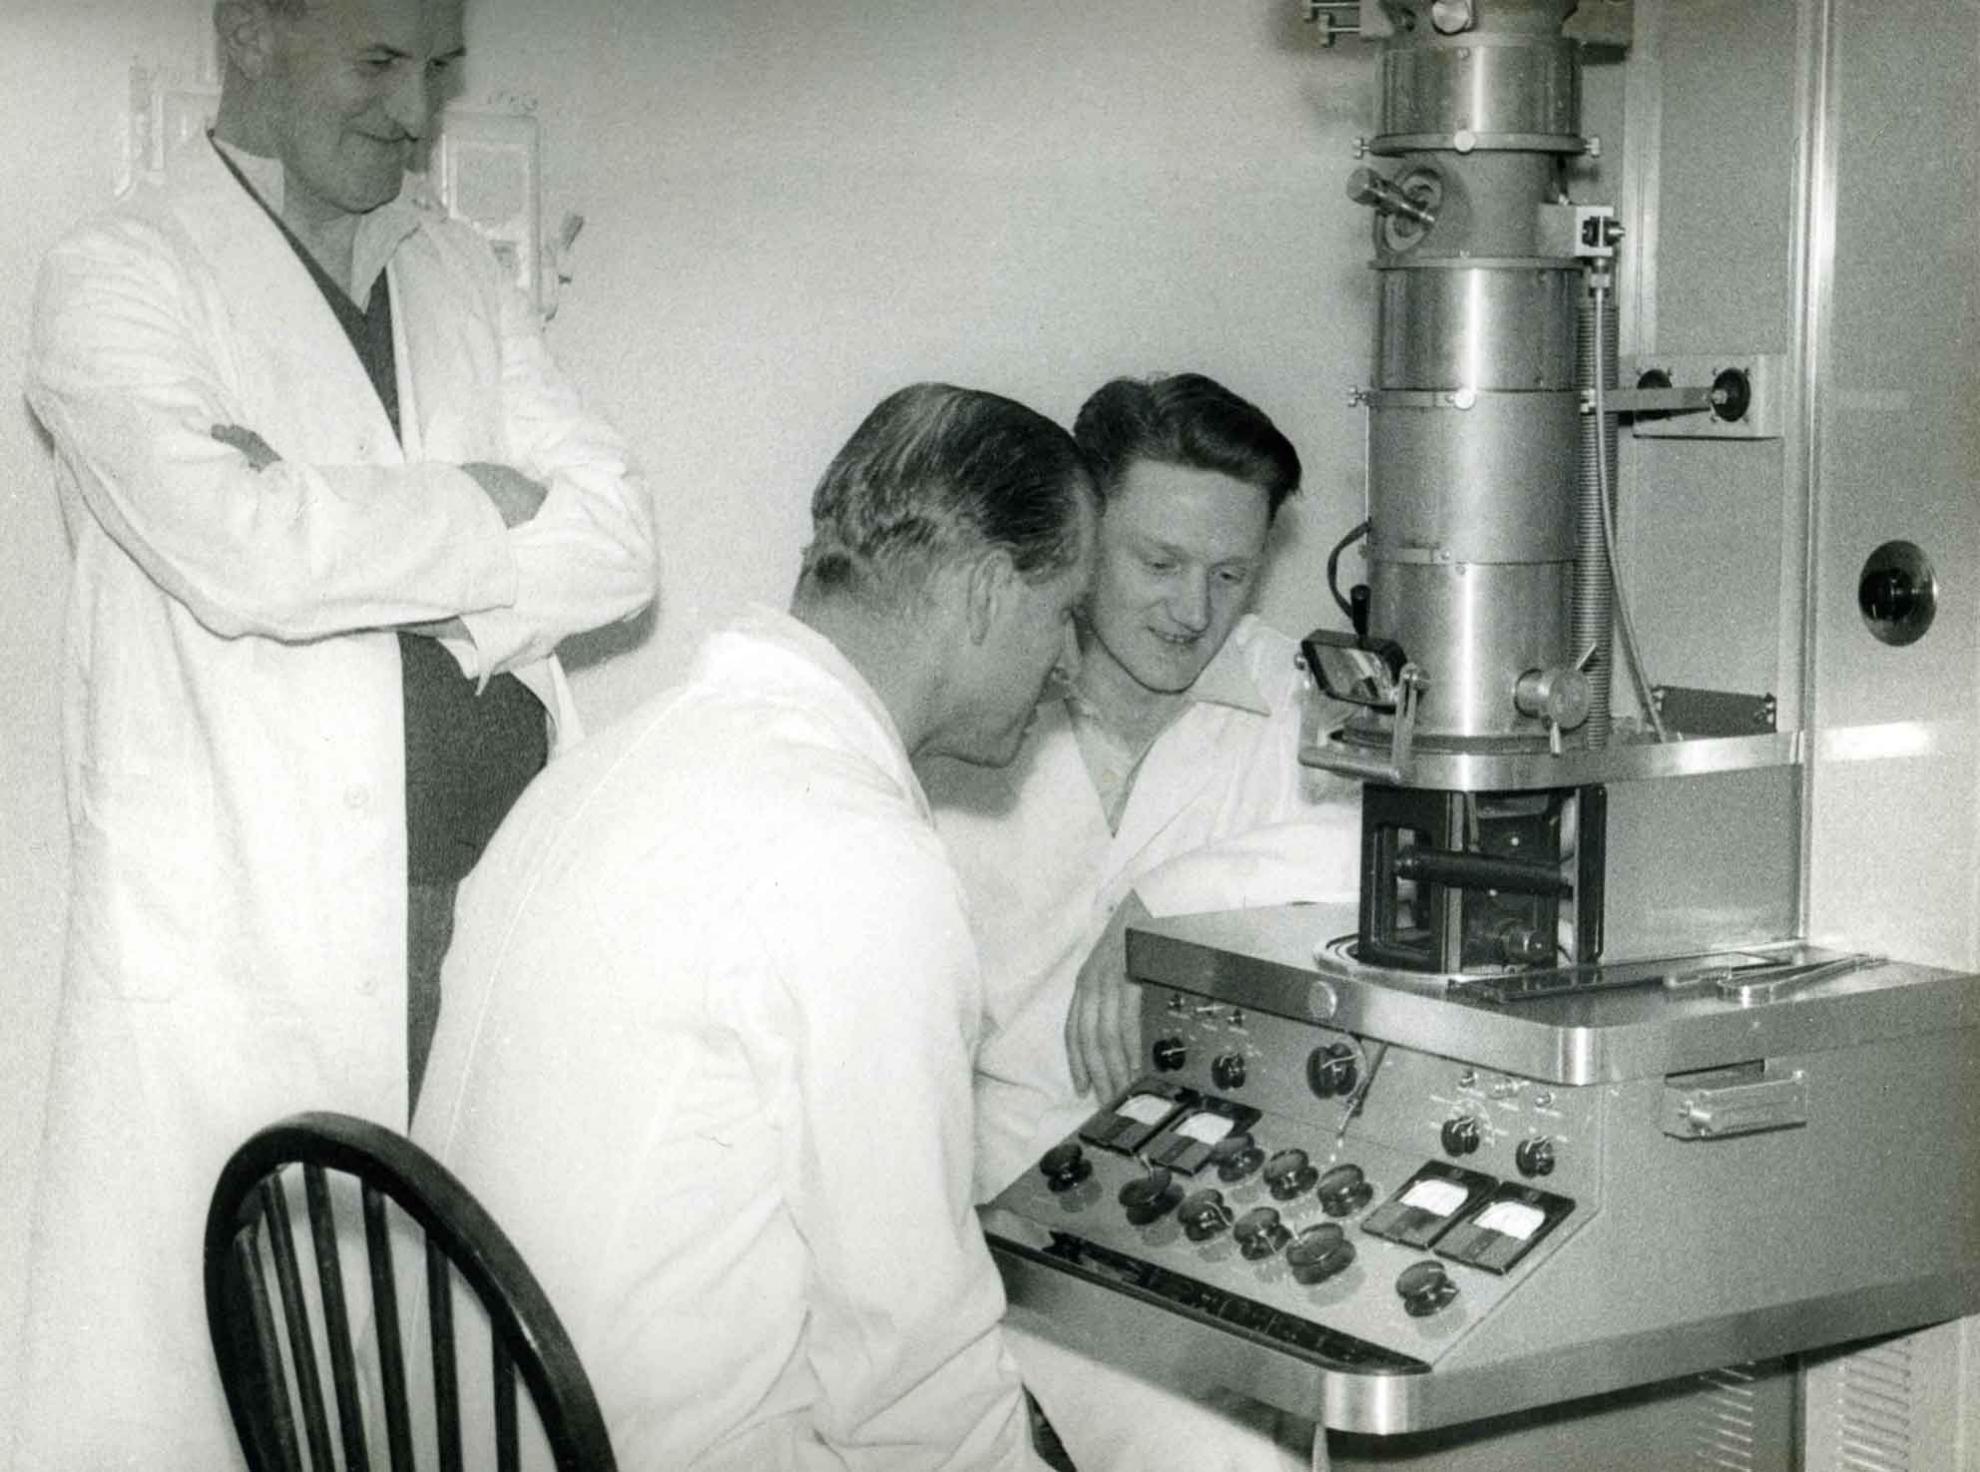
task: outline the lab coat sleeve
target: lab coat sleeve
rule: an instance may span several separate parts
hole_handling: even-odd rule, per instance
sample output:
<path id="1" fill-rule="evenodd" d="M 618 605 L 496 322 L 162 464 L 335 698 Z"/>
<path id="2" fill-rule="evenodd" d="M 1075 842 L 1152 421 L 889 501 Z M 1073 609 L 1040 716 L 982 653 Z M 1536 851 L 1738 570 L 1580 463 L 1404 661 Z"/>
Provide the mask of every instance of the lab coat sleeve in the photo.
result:
<path id="1" fill-rule="evenodd" d="M 797 1021 L 794 1049 L 801 1124 L 788 1191 L 812 1267 L 806 1355 L 819 1389 L 813 1417 L 821 1444 L 807 1449 L 803 1466 L 924 1472 L 1036 1468 L 1017 1375 L 1002 1338 L 1003 1293 L 970 1202 L 972 1118 L 963 1008 L 976 1000 L 975 962 L 958 891 L 935 837 L 856 822 L 841 825 L 833 839 L 791 854 L 791 882 L 771 885 L 775 963 Z"/>
<path id="2" fill-rule="evenodd" d="M 547 487 L 546 499 L 534 517 L 510 531 L 509 542 L 517 573 L 516 596 L 511 604 L 466 617 L 485 674 L 512 668 L 549 654 L 564 637 L 635 615 L 655 594 L 656 558 L 650 498 L 623 439 L 598 416 L 588 413 L 548 352 L 537 317 L 522 294 L 500 274 L 484 244 L 470 242 L 499 319 L 502 362 L 501 402 L 506 446 L 512 466 Z"/>
<path id="3" fill-rule="evenodd" d="M 243 454 L 211 438 L 214 425 L 253 427 L 200 327 L 194 288 L 162 229 L 126 216 L 90 227 L 57 246 L 44 263 L 38 287 L 27 376 L 27 396 L 60 454 L 89 513 L 152 580 L 216 634 L 305 641 L 352 631 L 435 620 L 507 603 L 517 595 L 517 568 L 501 517 L 473 480 L 458 468 L 441 465 L 307 465 L 284 460 L 257 472 Z"/>
<path id="4" fill-rule="evenodd" d="M 1359 813 L 1355 805 L 1344 803 L 1321 808 L 1302 820 L 1262 826 L 1178 856 L 1140 876 L 1133 889 L 1155 918 L 1220 909 L 1237 909 L 1306 902 L 1351 901 L 1358 895 Z"/>

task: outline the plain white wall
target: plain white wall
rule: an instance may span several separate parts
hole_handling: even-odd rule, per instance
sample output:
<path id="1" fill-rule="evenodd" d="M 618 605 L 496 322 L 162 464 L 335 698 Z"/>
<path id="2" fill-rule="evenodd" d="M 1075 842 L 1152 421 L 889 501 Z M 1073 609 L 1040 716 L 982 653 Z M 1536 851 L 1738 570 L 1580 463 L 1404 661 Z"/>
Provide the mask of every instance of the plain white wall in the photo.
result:
<path id="1" fill-rule="evenodd" d="M 651 476 L 664 538 L 664 594 L 655 620 L 585 642 L 578 699 L 595 724 L 677 676 L 698 637 L 748 599 L 783 601 L 796 566 L 811 482 L 866 409 L 900 383 L 932 376 L 1012 394 L 1063 420 L 1109 375 L 1192 368 L 1217 376 L 1273 413 L 1305 458 L 1307 494 L 1284 515 L 1285 559 L 1263 596 L 1267 614 L 1295 634 L 1328 616 L 1320 569 L 1330 542 L 1361 516 L 1361 420 L 1344 393 L 1365 379 L 1373 313 L 1364 219 L 1342 199 L 1351 139 L 1370 119 L 1370 64 L 1354 43 L 1322 51 L 1291 0 L 673 0 L 472 0 L 470 92 L 532 97 L 543 126 L 545 216 L 587 216 L 551 342 L 579 385 L 628 432 Z M 0 1420 L 13 1361 L 24 1218 L 58 964 L 66 844 L 59 788 L 57 682 L 66 552 L 45 455 L 17 389 L 35 263 L 57 233 L 111 195 L 133 58 L 192 66 L 200 0 L 0 0 L 0 627 L 8 691 L 0 817 Z"/>

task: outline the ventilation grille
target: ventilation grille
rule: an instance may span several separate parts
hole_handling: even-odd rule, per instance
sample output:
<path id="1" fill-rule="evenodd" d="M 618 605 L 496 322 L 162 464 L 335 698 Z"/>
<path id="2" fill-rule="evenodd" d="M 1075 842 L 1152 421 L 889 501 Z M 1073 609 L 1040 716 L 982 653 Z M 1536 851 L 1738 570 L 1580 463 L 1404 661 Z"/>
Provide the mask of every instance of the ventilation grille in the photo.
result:
<path id="1" fill-rule="evenodd" d="M 1913 1472 L 1914 1369 L 1914 1344 L 1909 1340 L 1899 1340 L 1849 1355 L 1840 1363 L 1832 1412 L 1835 1418 L 1838 1472 Z"/>
<path id="2" fill-rule="evenodd" d="M 1698 1376 L 1694 1465 L 1700 1468 L 1722 1469 L 1726 1472 L 1755 1472 L 1760 1454 L 1760 1436 L 1757 1379 L 1753 1366 L 1732 1366 Z"/>

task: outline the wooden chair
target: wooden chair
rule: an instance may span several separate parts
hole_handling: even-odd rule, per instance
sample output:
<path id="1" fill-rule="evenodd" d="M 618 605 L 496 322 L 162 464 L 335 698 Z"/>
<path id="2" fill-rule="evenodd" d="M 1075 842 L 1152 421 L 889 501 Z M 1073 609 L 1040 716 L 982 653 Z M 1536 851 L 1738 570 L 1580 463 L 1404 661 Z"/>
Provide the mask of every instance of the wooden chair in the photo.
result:
<path id="1" fill-rule="evenodd" d="M 320 1361 L 327 1356 L 343 1468 L 414 1472 L 412 1419 L 388 1201 L 423 1235 L 427 1341 L 432 1365 L 432 1418 L 442 1472 L 463 1469 L 462 1410 L 454 1315 L 456 1274 L 488 1316 L 495 1464 L 503 1472 L 520 1466 L 516 1377 L 526 1385 L 558 1472 L 616 1472 L 604 1422 L 574 1349 L 544 1293 L 507 1237 L 454 1176 L 409 1140 L 375 1124 L 340 1114 L 306 1112 L 261 1130 L 239 1148 L 224 1168 L 211 1199 L 204 1240 L 204 1280 L 209 1329 L 238 1436 L 252 1472 L 333 1472 L 336 1466 Z M 360 1215 L 369 1269 L 368 1319 L 376 1338 L 355 1339 L 339 1239 Z M 375 1373 L 389 1463 L 368 1455 L 360 1363 Z M 306 1291 L 292 1209 L 299 1175 L 315 1269 L 314 1290 Z M 355 1178 L 356 1202 L 346 1186 L 331 1187 L 334 1176 Z M 311 1298 L 320 1305 L 321 1323 L 312 1322 Z"/>

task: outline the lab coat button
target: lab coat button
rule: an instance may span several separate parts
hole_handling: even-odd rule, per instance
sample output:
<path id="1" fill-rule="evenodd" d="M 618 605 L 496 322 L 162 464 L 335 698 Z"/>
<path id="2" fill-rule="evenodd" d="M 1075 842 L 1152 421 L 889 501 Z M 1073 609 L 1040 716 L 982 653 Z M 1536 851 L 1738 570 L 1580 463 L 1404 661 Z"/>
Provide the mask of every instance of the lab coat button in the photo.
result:
<path id="1" fill-rule="evenodd" d="M 368 788 L 361 784 L 352 784 L 345 792 L 344 799 L 346 807 L 354 812 L 362 812 L 370 806 L 370 793 Z"/>

